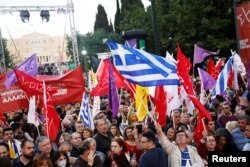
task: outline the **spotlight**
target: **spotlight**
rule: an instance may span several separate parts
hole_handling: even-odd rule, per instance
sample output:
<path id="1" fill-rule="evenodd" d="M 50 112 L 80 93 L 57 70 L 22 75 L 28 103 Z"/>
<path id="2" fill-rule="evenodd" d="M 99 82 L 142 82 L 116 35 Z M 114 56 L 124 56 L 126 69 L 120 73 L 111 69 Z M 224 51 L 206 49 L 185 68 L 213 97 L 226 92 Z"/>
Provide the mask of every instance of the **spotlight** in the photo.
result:
<path id="1" fill-rule="evenodd" d="M 40 14 L 41 17 L 43 22 L 48 22 L 49 20 L 50 15 L 48 10 L 42 10 Z"/>
<path id="2" fill-rule="evenodd" d="M 66 10 L 62 8 L 58 8 L 57 11 L 58 16 L 59 15 L 62 14 L 66 14 Z"/>
<path id="3" fill-rule="evenodd" d="M 30 12 L 29 14 L 28 10 L 21 10 L 20 13 L 20 15 L 22 22 L 27 23 L 29 22 Z"/>

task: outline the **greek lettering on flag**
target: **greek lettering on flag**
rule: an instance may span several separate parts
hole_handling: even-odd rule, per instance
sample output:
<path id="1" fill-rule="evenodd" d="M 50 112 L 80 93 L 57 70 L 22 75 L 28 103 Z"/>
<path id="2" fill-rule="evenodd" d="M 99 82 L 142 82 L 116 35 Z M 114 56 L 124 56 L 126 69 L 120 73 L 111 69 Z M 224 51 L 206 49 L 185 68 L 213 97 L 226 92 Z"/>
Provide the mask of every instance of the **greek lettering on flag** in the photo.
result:
<path id="1" fill-rule="evenodd" d="M 94 129 L 93 121 L 92 116 L 90 112 L 90 109 L 88 101 L 88 97 L 86 93 L 84 91 L 82 101 L 80 109 L 80 120 L 83 121 L 85 126 L 89 128 Z"/>
<path id="2" fill-rule="evenodd" d="M 133 48 L 115 43 L 107 39 L 107 43 L 110 48 L 112 55 L 114 59 L 114 64 L 119 71 L 129 82 L 137 84 L 141 86 L 147 86 L 168 85 L 179 85 L 179 79 L 177 75 L 176 66 L 174 63 L 162 57 L 148 53 L 144 51 Z"/>

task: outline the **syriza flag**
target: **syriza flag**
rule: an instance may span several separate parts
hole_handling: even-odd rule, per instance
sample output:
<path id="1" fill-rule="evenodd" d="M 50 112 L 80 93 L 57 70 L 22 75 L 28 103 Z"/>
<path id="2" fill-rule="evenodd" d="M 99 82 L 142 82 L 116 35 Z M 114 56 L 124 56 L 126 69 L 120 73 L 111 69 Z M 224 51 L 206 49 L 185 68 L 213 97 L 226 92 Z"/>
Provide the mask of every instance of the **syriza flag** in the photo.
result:
<path id="1" fill-rule="evenodd" d="M 38 62 L 36 54 L 34 54 L 31 56 L 15 68 L 16 69 L 17 69 L 26 73 L 34 77 L 35 76 L 38 74 Z M 6 76 L 6 80 L 5 83 L 6 88 L 8 88 L 12 86 L 17 80 L 16 76 L 14 72 L 14 70 L 10 71 Z"/>

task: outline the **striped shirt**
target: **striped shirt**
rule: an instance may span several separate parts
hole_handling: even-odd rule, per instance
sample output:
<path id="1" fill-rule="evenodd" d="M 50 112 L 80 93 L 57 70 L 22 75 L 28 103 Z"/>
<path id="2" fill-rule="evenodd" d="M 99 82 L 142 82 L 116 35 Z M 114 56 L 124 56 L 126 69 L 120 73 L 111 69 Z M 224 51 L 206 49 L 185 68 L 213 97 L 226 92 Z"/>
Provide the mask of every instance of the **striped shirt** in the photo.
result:
<path id="1" fill-rule="evenodd" d="M 190 167 L 191 165 L 191 161 L 189 153 L 187 148 L 187 146 L 183 152 L 181 150 L 181 167 Z"/>

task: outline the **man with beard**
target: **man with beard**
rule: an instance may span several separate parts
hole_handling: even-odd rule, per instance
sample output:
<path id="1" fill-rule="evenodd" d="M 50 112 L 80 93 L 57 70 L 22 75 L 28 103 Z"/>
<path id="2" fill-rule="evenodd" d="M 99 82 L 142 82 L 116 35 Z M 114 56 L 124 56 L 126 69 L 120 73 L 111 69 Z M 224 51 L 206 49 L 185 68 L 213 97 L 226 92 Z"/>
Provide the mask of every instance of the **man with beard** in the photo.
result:
<path id="1" fill-rule="evenodd" d="M 21 156 L 20 156 L 17 158 L 13 160 L 13 167 L 32 167 L 32 163 L 34 155 L 35 155 L 34 146 L 35 146 L 33 141 L 29 140 L 24 140 L 21 144 Z"/>

